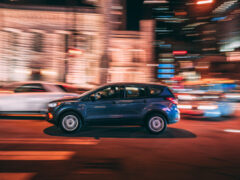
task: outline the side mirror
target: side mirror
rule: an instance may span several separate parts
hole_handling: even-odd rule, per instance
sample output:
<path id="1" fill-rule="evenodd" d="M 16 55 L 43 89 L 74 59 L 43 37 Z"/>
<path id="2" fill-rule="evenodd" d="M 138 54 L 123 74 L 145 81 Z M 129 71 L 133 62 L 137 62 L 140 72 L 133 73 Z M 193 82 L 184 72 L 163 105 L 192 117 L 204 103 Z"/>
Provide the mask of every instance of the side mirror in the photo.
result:
<path id="1" fill-rule="evenodd" d="M 90 96 L 90 100 L 92 101 L 96 101 L 96 99 L 94 95 L 92 96 Z"/>

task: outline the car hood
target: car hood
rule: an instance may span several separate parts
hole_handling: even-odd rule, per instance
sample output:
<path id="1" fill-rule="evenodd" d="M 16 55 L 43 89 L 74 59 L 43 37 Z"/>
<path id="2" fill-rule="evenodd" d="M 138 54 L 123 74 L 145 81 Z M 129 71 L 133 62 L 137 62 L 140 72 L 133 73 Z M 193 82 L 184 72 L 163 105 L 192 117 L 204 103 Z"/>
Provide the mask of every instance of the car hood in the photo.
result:
<path id="1" fill-rule="evenodd" d="M 79 100 L 79 97 L 73 96 L 67 96 L 69 97 L 65 97 L 52 101 L 53 102 L 74 102 Z"/>

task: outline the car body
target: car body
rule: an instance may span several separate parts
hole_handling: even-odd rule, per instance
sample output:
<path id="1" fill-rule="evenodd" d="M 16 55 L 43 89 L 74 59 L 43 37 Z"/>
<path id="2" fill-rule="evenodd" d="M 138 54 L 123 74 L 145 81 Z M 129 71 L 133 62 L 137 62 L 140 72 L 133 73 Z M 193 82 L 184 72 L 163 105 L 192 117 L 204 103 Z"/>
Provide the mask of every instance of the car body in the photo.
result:
<path id="1" fill-rule="evenodd" d="M 89 91 L 93 88 L 92 87 L 86 86 L 79 86 L 71 84 L 65 83 L 55 83 L 56 85 L 57 86 L 63 90 L 65 92 L 74 93 L 81 94 L 85 92 Z"/>
<path id="2" fill-rule="evenodd" d="M 182 115 L 193 117 L 191 116 L 197 116 L 205 118 L 213 118 L 228 117 L 233 115 L 234 113 L 234 106 L 230 102 L 225 99 L 223 94 L 221 93 L 214 92 L 214 93 L 205 92 L 203 93 L 192 93 L 178 94 L 177 96 L 179 100 L 179 104 L 178 107 Z"/>
<path id="3" fill-rule="evenodd" d="M 232 90 L 225 92 L 224 93 L 224 97 L 227 101 L 232 102 L 239 103 L 240 101 L 240 90 L 238 89 L 234 90 Z"/>
<path id="4" fill-rule="evenodd" d="M 53 83 L 44 82 L 40 81 L 30 81 L 28 82 L 18 82 L 9 84 L 5 86 L 4 85 L 4 89 L 5 90 L 0 93 L 0 116 L 8 115 L 13 114 L 18 115 L 29 114 L 46 114 L 47 108 L 47 104 L 51 101 L 61 98 L 66 97 L 77 97 L 80 95 L 73 93 L 67 93 L 62 90 Z"/>
<path id="5" fill-rule="evenodd" d="M 48 106 L 48 121 L 56 125 L 66 132 L 70 133 L 75 132 L 81 129 L 83 125 L 145 125 L 151 133 L 159 133 L 164 131 L 168 124 L 179 122 L 180 117 L 175 97 L 169 89 L 168 87 L 162 85 L 135 83 L 113 83 L 105 85 L 81 95 L 77 98 L 63 99 L 51 102 Z"/>
<path id="6" fill-rule="evenodd" d="M 229 92 L 235 92 L 235 90 L 238 86 L 236 81 L 228 79 L 220 78 L 216 78 L 212 79 L 203 79 L 196 81 L 187 81 L 181 84 L 184 86 L 180 89 L 175 89 L 175 94 L 178 98 L 179 102 L 179 109 L 182 115 L 192 117 L 192 116 L 211 119 L 211 118 L 216 119 L 223 117 L 228 117 L 234 115 L 235 109 L 233 104 L 233 100 L 237 100 L 238 94 L 232 94 Z"/>

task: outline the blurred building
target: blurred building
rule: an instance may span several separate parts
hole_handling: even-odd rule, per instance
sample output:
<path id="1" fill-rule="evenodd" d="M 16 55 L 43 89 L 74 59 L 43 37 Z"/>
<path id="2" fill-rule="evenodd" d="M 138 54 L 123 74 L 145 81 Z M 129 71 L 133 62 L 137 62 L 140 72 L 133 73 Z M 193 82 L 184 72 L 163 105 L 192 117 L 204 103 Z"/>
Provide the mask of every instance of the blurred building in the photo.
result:
<path id="1" fill-rule="evenodd" d="M 0 6 L 1 19 L 0 20 L 0 81 L 15 81 L 36 80 L 59 81 L 65 81 L 69 83 L 83 84 L 101 84 L 106 82 L 121 81 L 153 81 L 152 62 L 152 35 L 153 27 L 151 21 L 141 21 L 141 26 L 138 30 L 127 29 L 128 16 L 126 14 L 129 10 L 128 1 L 110 0 L 101 0 L 68 1 L 64 2 L 56 1 L 47 2 L 39 0 L 30 2 L 22 0 L 11 2 L 6 0 Z M 140 20 L 135 23 L 140 24 Z"/>
<path id="2" fill-rule="evenodd" d="M 80 6 L 69 7 L 45 6 L 1 4 L 0 13 L 1 13 L 0 40 L 0 49 L 1 53 L 0 60 L 0 81 L 21 81 L 33 79 L 34 80 L 62 81 L 66 72 L 66 81 L 70 83 L 84 84 L 91 83 L 99 83 L 99 65 L 102 54 L 102 31 L 103 27 L 101 15 L 96 8 L 88 7 L 78 7 Z"/>
<path id="3" fill-rule="evenodd" d="M 108 70 L 107 81 L 110 82 L 128 81 L 129 82 L 147 82 L 154 81 L 154 68 L 152 65 L 153 61 L 153 31 L 154 25 L 152 20 L 142 20 L 140 16 L 142 12 L 141 8 L 142 4 L 141 0 L 134 1 L 128 0 L 108 0 L 109 10 L 109 16 L 110 28 L 108 32 L 109 39 L 108 54 Z M 106 4 L 106 0 L 104 1 Z"/>
<path id="4" fill-rule="evenodd" d="M 154 31 L 154 48 L 155 52 L 154 55 L 155 63 L 158 64 L 155 77 L 161 80 L 166 80 L 176 76 L 183 76 L 193 80 L 202 76 L 212 77 L 210 76 L 237 78 L 236 74 L 239 74 L 233 66 L 239 67 L 239 46 L 239 34 L 240 30 L 239 11 L 239 0 L 233 0 L 206 1 L 202 0 L 184 0 L 180 1 L 176 0 L 144 0 L 144 18 L 154 20 L 155 24 Z M 226 71 L 224 71 L 218 66 L 228 67 Z"/>
<path id="5" fill-rule="evenodd" d="M 214 2 L 208 14 L 201 14 L 201 16 L 196 17 L 195 21 L 200 25 L 194 28 L 197 33 L 198 31 L 199 37 L 194 41 L 199 42 L 202 56 L 199 60 L 196 66 L 197 66 L 198 71 L 204 71 L 203 76 L 206 76 L 206 74 L 211 77 L 225 77 L 235 79 L 239 79 L 240 77 L 238 70 L 240 67 L 240 58 L 239 54 L 240 42 L 240 20 L 239 22 L 240 14 L 240 2 L 236 0 L 223 0 Z M 204 7 L 198 7 L 202 9 Z"/>
<path id="6" fill-rule="evenodd" d="M 154 80 L 154 67 L 152 66 L 153 52 L 152 44 L 153 40 L 153 21 L 149 20 L 144 20 L 140 22 L 140 31 L 113 31 L 111 36 L 109 53 L 110 53 L 111 60 L 109 68 L 108 81 L 111 82 L 118 81 L 141 82 L 149 82 Z"/>

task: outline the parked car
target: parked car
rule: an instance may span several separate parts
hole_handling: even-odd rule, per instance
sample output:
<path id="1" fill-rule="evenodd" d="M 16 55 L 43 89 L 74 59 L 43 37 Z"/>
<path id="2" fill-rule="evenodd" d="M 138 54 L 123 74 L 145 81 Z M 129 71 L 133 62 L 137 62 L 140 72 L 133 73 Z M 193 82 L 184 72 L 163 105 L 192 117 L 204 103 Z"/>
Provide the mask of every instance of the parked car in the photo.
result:
<path id="1" fill-rule="evenodd" d="M 0 95 L 0 115 L 6 115 L 13 114 L 18 115 L 29 114 L 46 114 L 47 108 L 47 104 L 51 101 L 61 98 L 66 97 L 77 97 L 80 95 L 73 93 L 67 93 L 60 89 L 59 87 L 52 83 L 33 81 L 31 82 L 22 82 L 12 83 L 5 86 L 4 85 L 4 90 Z"/>
<path id="2" fill-rule="evenodd" d="M 71 133 L 81 130 L 83 126 L 88 125 L 144 125 L 149 131 L 151 133 L 157 134 L 162 132 L 167 129 L 167 124 L 175 123 L 179 121 L 180 117 L 177 105 L 177 100 L 167 86 L 152 84 L 130 83 L 114 83 L 105 85 L 93 90 L 80 95 L 80 97 L 63 99 L 53 101 L 48 104 L 48 116 L 47 120 L 52 123 L 61 128 L 64 132 Z"/>

